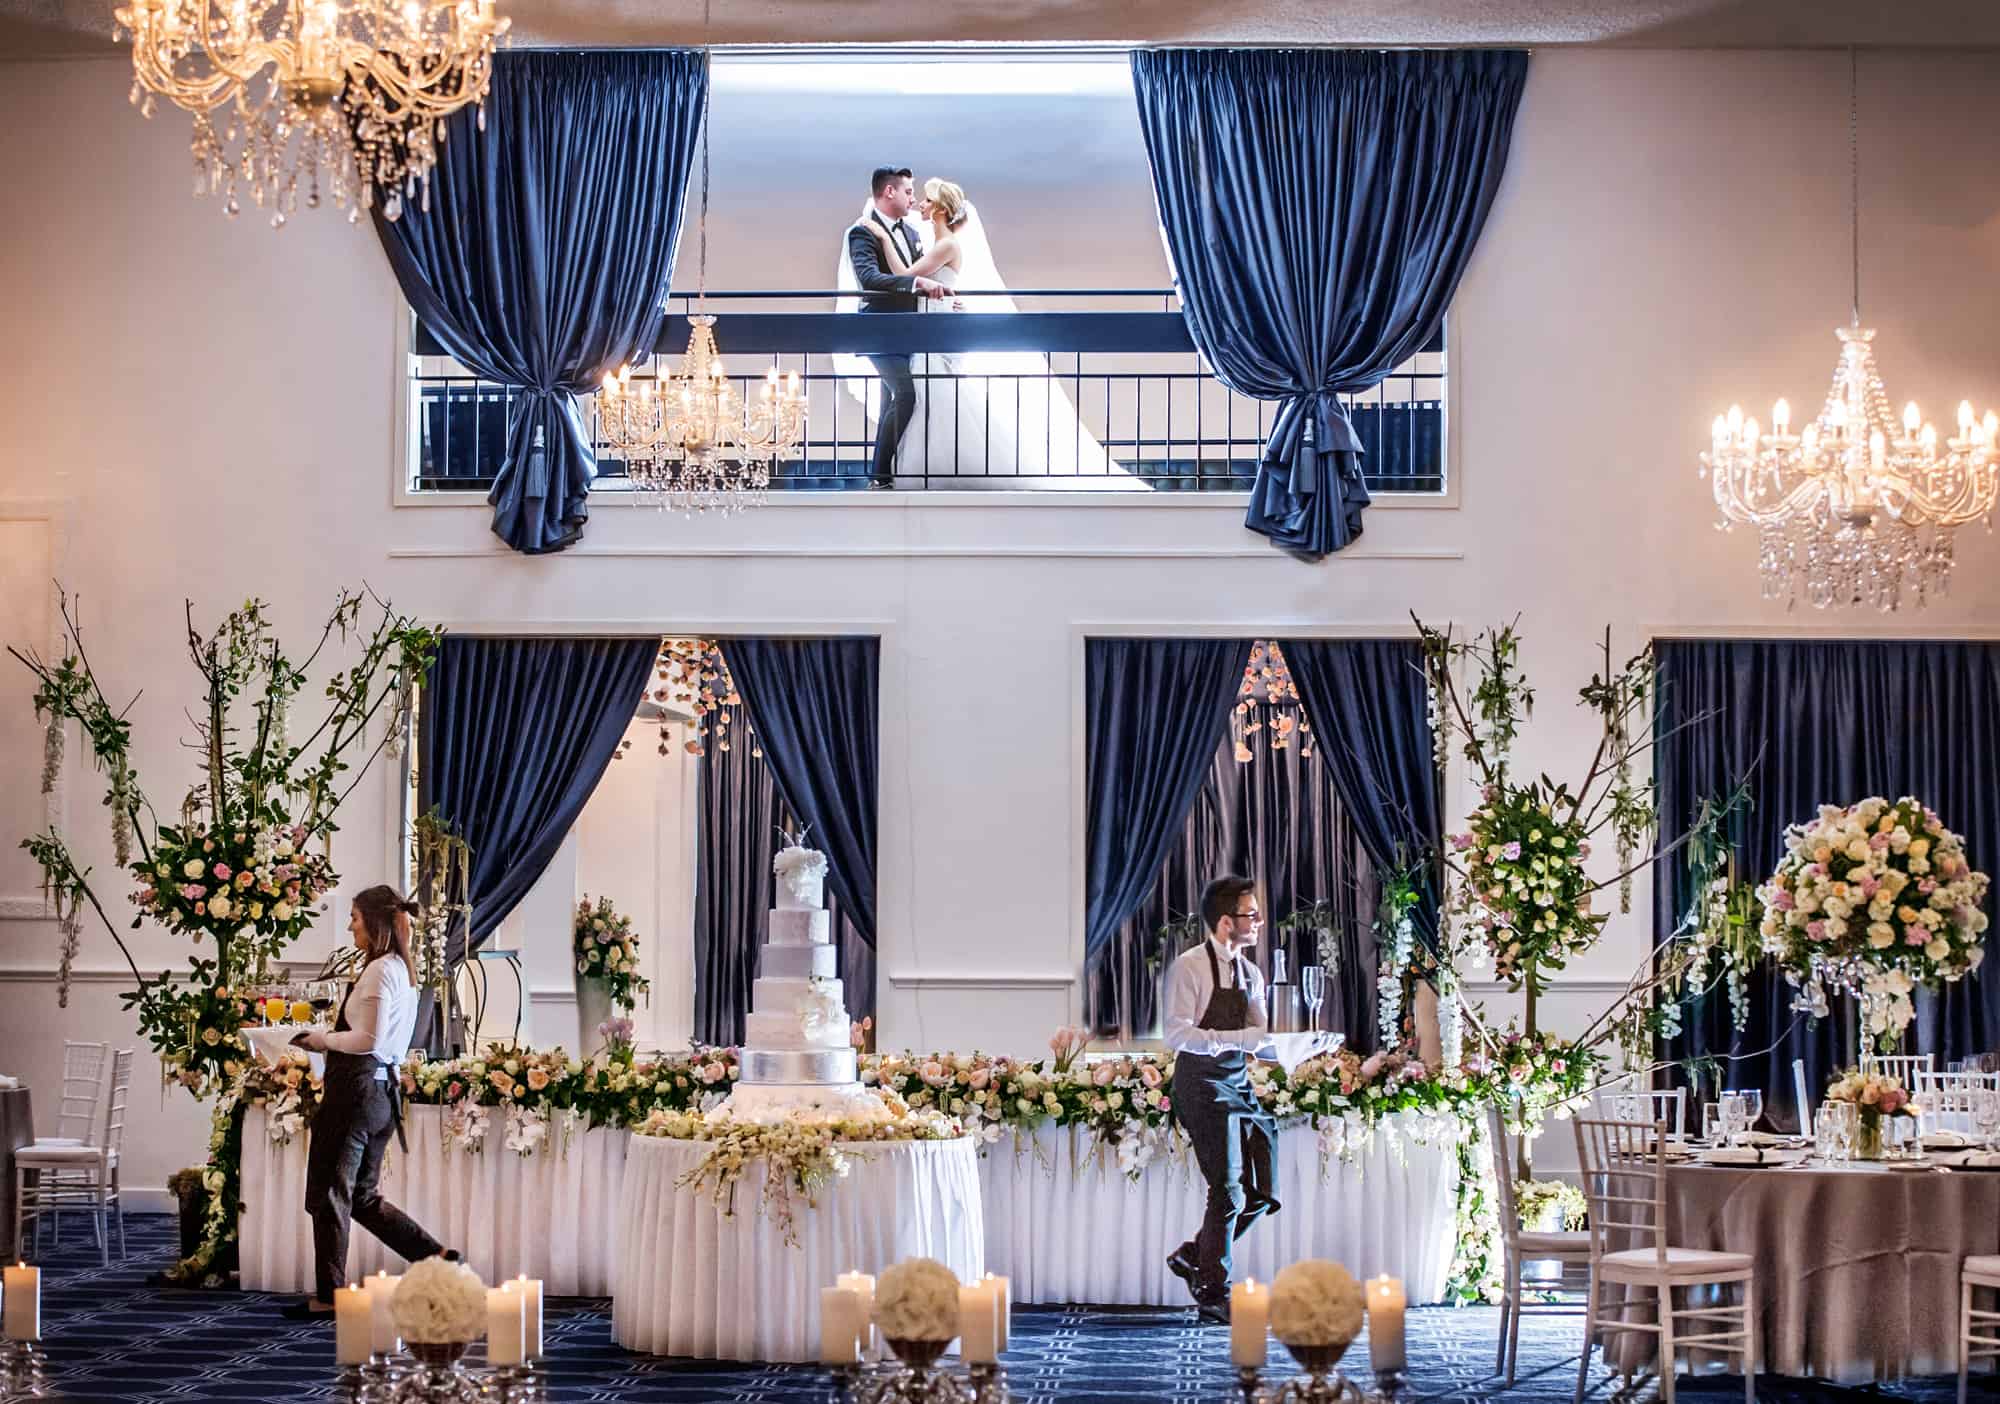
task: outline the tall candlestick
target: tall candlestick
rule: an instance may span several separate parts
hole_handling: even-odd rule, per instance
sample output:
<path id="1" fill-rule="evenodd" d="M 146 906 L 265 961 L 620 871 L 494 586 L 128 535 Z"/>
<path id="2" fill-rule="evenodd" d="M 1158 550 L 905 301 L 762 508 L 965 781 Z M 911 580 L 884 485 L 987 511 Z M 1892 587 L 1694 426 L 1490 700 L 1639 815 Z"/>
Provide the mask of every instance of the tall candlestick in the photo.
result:
<path id="1" fill-rule="evenodd" d="M 1009 1348 L 1011 1336 L 1011 1285 L 1009 1277 L 986 1273 L 983 1280 L 994 1285 L 997 1299 L 996 1307 L 998 1318 L 998 1349 L 1003 1352 Z"/>
<path id="2" fill-rule="evenodd" d="M 510 1284 L 487 1290 L 487 1352 L 488 1364 L 495 1367 L 520 1365 L 525 1360 L 526 1342 L 525 1296 Z"/>
<path id="3" fill-rule="evenodd" d="M 401 1342 L 393 1319 L 393 1299 L 401 1279 L 399 1275 L 380 1272 L 364 1278 L 371 1311 L 371 1343 L 374 1354 L 393 1355 L 400 1351 Z"/>
<path id="4" fill-rule="evenodd" d="M 860 1339 L 865 1330 L 862 1300 L 858 1293 L 849 1288 L 834 1286 L 820 1289 L 820 1357 L 822 1364 L 847 1365 L 856 1363 Z"/>
<path id="5" fill-rule="evenodd" d="M 373 1349 L 373 1320 L 369 1290 L 358 1285 L 335 1288 L 336 1364 L 344 1366 L 366 1364 Z"/>
<path id="6" fill-rule="evenodd" d="M 523 1299 L 524 1323 L 524 1350 L 526 1360 L 542 1359 L 544 1352 L 543 1285 L 541 1279 L 530 1279 L 524 1274 L 507 1284 L 511 1290 L 517 1291 Z"/>
<path id="7" fill-rule="evenodd" d="M 1231 1294 L 1231 1362 L 1239 1368 L 1259 1369 L 1266 1363 L 1269 1310 L 1269 1289 L 1250 1278 L 1233 1287 Z"/>
<path id="8" fill-rule="evenodd" d="M 959 1289 L 961 1357 L 966 1364 L 990 1364 L 998 1361 L 998 1326 L 997 1293 L 990 1282 L 980 1280 Z"/>
<path id="9" fill-rule="evenodd" d="M 16 1341 L 38 1341 L 41 1337 L 40 1314 L 40 1268 L 18 1263 L 0 1272 L 0 1321 L 4 1322 L 5 1339 Z"/>
<path id="10" fill-rule="evenodd" d="M 1400 1280 L 1384 1275 L 1368 1280 L 1366 1288 L 1371 1365 L 1377 1375 L 1390 1371 L 1400 1371 L 1406 1368 L 1405 1318 L 1406 1302 L 1404 1286 Z"/>

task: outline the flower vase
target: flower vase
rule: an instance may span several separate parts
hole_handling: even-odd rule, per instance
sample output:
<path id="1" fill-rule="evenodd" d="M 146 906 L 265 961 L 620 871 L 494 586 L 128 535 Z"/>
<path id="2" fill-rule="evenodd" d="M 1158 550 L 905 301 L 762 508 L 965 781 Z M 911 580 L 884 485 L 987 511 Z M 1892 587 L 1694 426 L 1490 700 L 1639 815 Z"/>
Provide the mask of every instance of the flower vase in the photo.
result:
<path id="1" fill-rule="evenodd" d="M 1884 1120 L 1880 1115 L 1864 1115 L 1858 1118 L 1855 1139 L 1855 1154 L 1857 1159 L 1868 1161 L 1881 1161 L 1884 1157 Z"/>
<path id="2" fill-rule="evenodd" d="M 960 1404 L 964 1397 L 957 1380 L 938 1367 L 938 1362 L 951 1345 L 951 1340 L 930 1341 L 884 1338 L 902 1369 L 882 1382 L 880 1392 L 874 1396 L 878 1404 Z"/>
<path id="3" fill-rule="evenodd" d="M 576 995 L 579 1025 L 579 1037 L 576 1045 L 587 1056 L 598 1048 L 603 1040 L 597 1029 L 614 1014 L 609 984 L 604 980 L 579 974 L 576 980 Z"/>
<path id="4" fill-rule="evenodd" d="M 417 1363 L 415 1368 L 396 1381 L 392 1398 L 395 1404 L 477 1404 L 481 1397 L 480 1383 L 462 1368 L 462 1358 L 470 1346 L 468 1342 L 428 1343 L 405 1342 L 405 1348 Z"/>

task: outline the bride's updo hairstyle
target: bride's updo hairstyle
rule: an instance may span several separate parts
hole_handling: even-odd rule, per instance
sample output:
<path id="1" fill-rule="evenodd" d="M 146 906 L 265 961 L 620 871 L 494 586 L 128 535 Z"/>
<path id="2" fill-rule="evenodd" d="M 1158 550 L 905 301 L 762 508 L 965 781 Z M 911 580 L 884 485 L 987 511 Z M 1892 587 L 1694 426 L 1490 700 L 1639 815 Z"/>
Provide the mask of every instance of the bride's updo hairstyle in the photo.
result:
<path id="1" fill-rule="evenodd" d="M 950 228 L 959 228 L 965 221 L 969 207 L 963 189 L 954 183 L 934 177 L 925 181 L 924 196 L 944 213 L 946 225 Z"/>

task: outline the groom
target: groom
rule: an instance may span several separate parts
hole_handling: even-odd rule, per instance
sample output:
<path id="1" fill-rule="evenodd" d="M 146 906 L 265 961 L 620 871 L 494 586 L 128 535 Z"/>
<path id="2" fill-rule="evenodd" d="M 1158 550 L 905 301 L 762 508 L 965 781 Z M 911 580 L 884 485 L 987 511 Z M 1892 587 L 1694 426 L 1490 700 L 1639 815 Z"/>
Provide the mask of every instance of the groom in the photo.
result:
<path id="1" fill-rule="evenodd" d="M 940 299 L 945 288 L 930 278 L 909 275 L 908 269 L 921 258 L 920 240 L 914 228 L 903 222 L 915 203 L 912 173 L 908 168 L 879 167 L 871 175 L 872 207 L 847 232 L 848 255 L 861 295 L 861 312 L 917 312 L 922 298 Z M 916 410 L 917 396 L 909 354 L 879 354 L 867 356 L 882 381 L 883 402 L 873 453 L 871 490 L 893 489 L 898 445 Z"/>

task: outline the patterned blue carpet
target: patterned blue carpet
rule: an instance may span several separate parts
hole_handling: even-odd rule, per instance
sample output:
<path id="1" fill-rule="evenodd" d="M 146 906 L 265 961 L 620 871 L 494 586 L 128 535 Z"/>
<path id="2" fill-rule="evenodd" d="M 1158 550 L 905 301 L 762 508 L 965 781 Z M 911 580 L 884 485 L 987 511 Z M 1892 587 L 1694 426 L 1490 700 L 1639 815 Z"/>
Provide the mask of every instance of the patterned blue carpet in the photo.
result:
<path id="1" fill-rule="evenodd" d="M 331 1328 L 284 1321 L 276 1312 L 284 1299 L 248 1293 L 163 1291 L 146 1286 L 145 1277 L 171 1256 L 172 1227 L 167 1217 L 132 1215 L 130 1259 L 101 1269 L 82 1225 L 68 1225 L 63 1248 L 44 1259 L 44 1328 L 51 1369 L 50 1397 L 71 1401 L 301 1401 L 332 1398 Z M 1190 1311 L 1023 1308 L 1016 1311 L 1008 1374 L 1018 1404 L 1110 1404 L 1110 1400 L 1224 1404 L 1233 1399 L 1226 1330 L 1197 1326 Z M 724 1364 L 652 1358 L 624 1353 L 610 1338 L 608 1307 L 603 1301 L 568 1300 L 551 1303 L 547 1326 L 552 1400 L 682 1404 L 789 1404 L 829 1399 L 824 1377 L 809 1368 Z M 1528 1317 L 1522 1338 L 1520 1379 L 1510 1392 L 1491 1375 L 1497 1310 L 1437 1308 L 1411 1313 L 1411 1401 L 1570 1401 L 1574 1385 L 1578 1326 L 1574 1319 Z M 1889 1388 L 1842 1390 L 1812 1382 L 1760 1379 L 1759 1398 L 1772 1401 L 1951 1400 L 1956 1382 L 1946 1378 Z M 1730 1404 L 1742 1398 L 1740 1379 L 1683 1376 L 1677 1396 L 1694 1404 Z M 1593 1371 L 1593 1401 L 1615 1399 L 1615 1377 Z M 1975 1377 L 1974 1398 L 2000 1401 L 2000 1386 Z M 1651 1398 L 1655 1389 L 1647 1382 L 1632 1397 Z"/>

